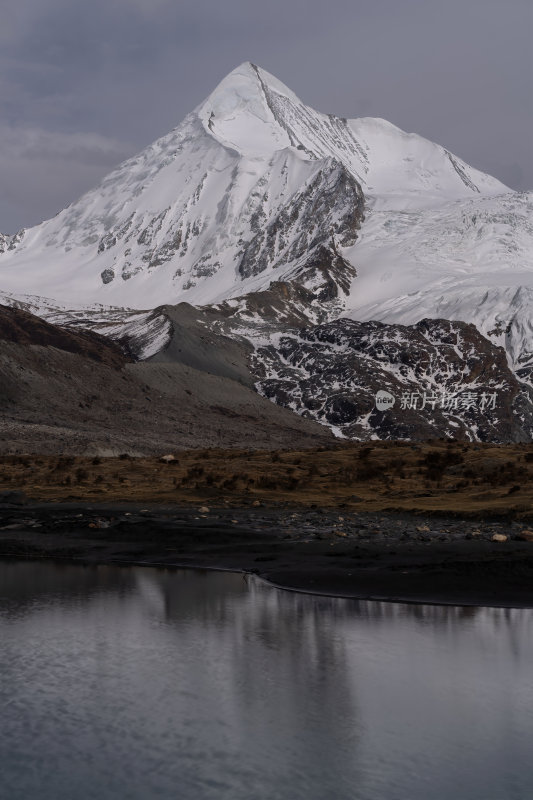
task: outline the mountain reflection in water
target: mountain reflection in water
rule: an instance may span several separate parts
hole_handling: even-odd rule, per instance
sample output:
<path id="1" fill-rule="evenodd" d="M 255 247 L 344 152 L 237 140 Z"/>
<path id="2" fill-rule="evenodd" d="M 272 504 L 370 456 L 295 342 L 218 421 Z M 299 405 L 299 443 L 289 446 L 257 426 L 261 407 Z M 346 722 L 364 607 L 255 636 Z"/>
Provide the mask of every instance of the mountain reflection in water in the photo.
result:
<path id="1" fill-rule="evenodd" d="M 317 597 L 275 590 L 258 580 L 231 573 L 144 568 L 86 567 L 48 563 L 0 561 L 0 709 L 0 798 L 10 798 L 194 798 L 344 800 L 384 798 L 533 798 L 533 779 L 529 743 L 533 734 L 533 611 L 406 605 Z"/>

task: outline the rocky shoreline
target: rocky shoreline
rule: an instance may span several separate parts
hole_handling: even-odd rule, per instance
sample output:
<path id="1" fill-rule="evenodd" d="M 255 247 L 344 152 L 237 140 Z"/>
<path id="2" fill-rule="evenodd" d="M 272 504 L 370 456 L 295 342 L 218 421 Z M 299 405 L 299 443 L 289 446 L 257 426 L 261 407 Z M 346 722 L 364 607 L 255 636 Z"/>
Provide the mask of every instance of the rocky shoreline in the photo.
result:
<path id="1" fill-rule="evenodd" d="M 499 516 L 471 517 L 401 512 L 359 512 L 295 506 L 255 505 L 240 508 L 119 503 L 37 503 L 16 492 L 5 492 L 0 499 L 0 558 L 69 560 L 86 564 L 139 565 L 225 569 L 253 573 L 279 587 L 291 590 L 345 597 L 427 603 L 513 607 L 533 607 L 533 528 L 526 520 Z"/>

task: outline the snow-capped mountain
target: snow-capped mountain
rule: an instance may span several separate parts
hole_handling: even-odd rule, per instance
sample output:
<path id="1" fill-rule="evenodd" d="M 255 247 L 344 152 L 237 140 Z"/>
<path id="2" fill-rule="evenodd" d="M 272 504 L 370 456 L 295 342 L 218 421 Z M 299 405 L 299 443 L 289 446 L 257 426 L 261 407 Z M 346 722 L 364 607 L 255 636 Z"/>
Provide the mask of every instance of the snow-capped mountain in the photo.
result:
<path id="1" fill-rule="evenodd" d="M 363 230 L 364 241 L 375 238 L 374 214 L 396 212 L 424 215 L 430 208 L 437 216 L 443 205 L 492 197 L 508 191 L 501 183 L 473 169 L 441 147 L 379 119 L 348 120 L 321 114 L 304 105 L 290 90 L 266 72 L 246 62 L 227 76 L 209 97 L 174 130 L 113 171 L 101 184 L 52 219 L 0 242 L 0 289 L 16 294 L 29 293 L 77 304 L 104 304 L 144 308 L 181 300 L 203 305 L 267 288 L 271 281 L 297 279 L 320 297 L 325 273 L 334 260 L 344 280 L 331 312 L 341 313 L 344 298 L 353 291 L 354 303 L 373 302 L 372 292 L 362 295 L 353 277 L 367 265 L 358 250 L 365 197 L 371 218 Z"/>
<path id="2" fill-rule="evenodd" d="M 171 132 L 111 173 L 100 185 L 51 220 L 18 235 L 18 243 L 6 238 L 0 260 L 0 288 L 14 293 L 29 292 L 73 303 L 101 303 L 145 308 L 182 300 L 203 304 L 266 286 L 281 273 L 285 277 L 299 276 L 319 294 L 323 278 L 314 261 L 338 259 L 337 249 L 354 244 L 363 211 L 363 194 L 354 171 L 337 156 L 346 151 L 354 162 L 363 158 L 354 156 L 356 144 L 348 124 L 307 110 L 289 90 L 249 63 L 230 74 L 208 99 Z M 348 279 L 356 273 L 347 262 L 342 267 Z"/>
<path id="3" fill-rule="evenodd" d="M 419 341 L 417 323 L 424 318 L 446 320 L 473 322 L 492 344 L 505 346 L 509 363 L 521 380 L 532 381 L 533 358 L 533 193 L 514 193 L 494 178 L 473 169 L 441 146 L 377 118 L 345 119 L 320 113 L 303 104 L 290 89 L 263 70 L 247 62 L 232 72 L 176 129 L 118 167 L 95 188 L 52 219 L 11 236 L 0 235 L 0 302 L 25 308 L 57 324 L 89 328 L 125 342 L 136 358 L 149 358 L 167 347 L 174 334 L 172 315 L 164 309 L 182 302 L 204 307 L 203 324 L 228 335 L 244 337 L 254 344 L 258 388 L 273 399 L 336 427 L 328 415 L 335 390 L 346 395 L 364 388 L 346 372 L 365 361 L 371 376 L 371 355 L 361 348 L 351 320 L 412 326 L 406 339 Z M 395 368 L 394 352 L 383 375 L 394 375 L 396 394 L 420 379 L 429 392 L 435 382 L 430 374 L 406 376 Z M 468 371 L 477 358 L 471 353 L 467 360 L 458 354 L 457 373 L 439 384 L 441 391 L 476 380 Z M 383 435 L 380 426 L 365 429 L 365 410 L 355 417 L 351 412 L 337 427 L 349 435 Z M 518 385 L 513 384 L 508 412 L 518 418 L 522 437 L 530 435 Z M 337 319 L 341 346 L 322 347 L 320 330 Z M 479 421 L 460 418 L 457 424 L 475 438 Z M 319 394 L 323 409 L 309 408 L 308 383 Z M 470 337 L 483 359 L 496 352 Z M 435 366 L 447 348 L 441 342 L 429 360 Z M 328 385 L 328 362 L 343 378 Z M 305 365 L 316 364 L 322 378 L 320 387 Z M 448 433 L 450 415 L 444 415 L 440 432 Z M 287 391 L 286 378 L 299 385 Z M 310 359 L 309 346 L 319 355 Z"/>

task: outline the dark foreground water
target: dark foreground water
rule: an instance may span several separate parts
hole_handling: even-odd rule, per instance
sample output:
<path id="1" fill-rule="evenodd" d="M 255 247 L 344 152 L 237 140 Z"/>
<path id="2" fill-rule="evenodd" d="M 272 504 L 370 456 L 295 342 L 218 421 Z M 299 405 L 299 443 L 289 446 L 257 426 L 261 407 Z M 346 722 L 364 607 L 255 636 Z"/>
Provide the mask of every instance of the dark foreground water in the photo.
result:
<path id="1" fill-rule="evenodd" d="M 533 611 L 399 605 L 318 598 L 282 592 L 235 574 L 129 568 L 64 566 L 44 563 L 0 562 L 0 798 L 8 800 L 96 800 L 138 798 L 308 800 L 531 800 L 533 796 Z"/>

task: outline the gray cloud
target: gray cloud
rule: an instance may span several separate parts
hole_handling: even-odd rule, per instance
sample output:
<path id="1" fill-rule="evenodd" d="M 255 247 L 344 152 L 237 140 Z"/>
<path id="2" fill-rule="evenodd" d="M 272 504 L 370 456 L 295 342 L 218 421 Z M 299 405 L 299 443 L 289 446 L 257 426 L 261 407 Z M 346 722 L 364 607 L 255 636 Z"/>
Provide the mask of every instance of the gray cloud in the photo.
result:
<path id="1" fill-rule="evenodd" d="M 0 174 L 1 180 L 0 215 L 3 231 L 12 232 L 22 227 L 36 224 L 58 212 L 87 189 L 93 186 L 118 163 L 134 152 L 135 148 L 96 133 L 58 133 L 35 128 L 23 128 L 0 125 Z"/>
<path id="2" fill-rule="evenodd" d="M 168 131 L 196 106 L 233 67 L 245 60 L 255 61 L 290 86 L 303 100 L 317 109 L 345 116 L 380 116 L 443 144 L 470 163 L 517 188 L 533 188 L 533 57 L 531 47 L 533 8 L 528 0 L 387 0 L 329 0 L 270 0 L 269 4 L 249 0 L 127 0 L 20 0 L 4 9 L 0 34 L 0 103 L 3 110 L 0 163 L 0 231 L 28 225 L 50 216 L 85 190 L 117 161 Z M 19 131 L 23 142 L 35 136 L 31 158 L 11 151 Z"/>
<path id="3" fill-rule="evenodd" d="M 124 144 L 95 133 L 56 133 L 34 128 L 18 129 L 6 126 L 0 126 L 0 157 L 9 160 L 27 160 L 31 161 L 40 160 L 63 161 L 98 166 L 107 166 L 116 163 L 116 159 L 124 155 Z"/>

